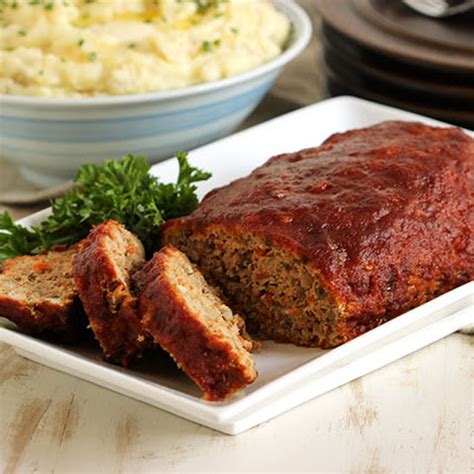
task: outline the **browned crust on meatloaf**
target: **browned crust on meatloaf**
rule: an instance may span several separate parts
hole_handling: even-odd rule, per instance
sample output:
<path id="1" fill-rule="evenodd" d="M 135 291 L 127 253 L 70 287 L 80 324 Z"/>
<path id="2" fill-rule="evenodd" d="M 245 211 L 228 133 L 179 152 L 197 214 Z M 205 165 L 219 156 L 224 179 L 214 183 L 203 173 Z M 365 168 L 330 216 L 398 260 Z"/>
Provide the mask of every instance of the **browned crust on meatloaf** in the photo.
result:
<path id="1" fill-rule="evenodd" d="M 141 324 L 136 305 L 136 299 L 131 286 L 131 274 L 144 263 L 144 248 L 137 238 L 116 221 L 110 219 L 94 228 L 82 243 L 80 250 L 73 262 L 73 273 L 79 294 L 90 322 L 90 326 L 103 351 L 106 361 L 126 366 L 135 359 L 141 357 L 143 352 L 150 344 Z"/>
<path id="2" fill-rule="evenodd" d="M 77 247 L 72 247 L 68 249 L 59 250 L 36 256 L 22 256 L 7 260 L 2 265 L 2 270 L 0 274 L 0 316 L 10 320 L 16 324 L 20 330 L 32 335 L 54 337 L 69 340 L 75 340 L 85 325 L 85 320 L 72 275 L 72 260 L 77 251 Z"/>
<path id="3" fill-rule="evenodd" d="M 248 351 L 252 344 L 238 333 L 242 330 L 240 318 L 222 303 L 207 285 L 197 269 L 189 261 L 186 256 L 170 245 L 155 253 L 153 257 L 135 277 L 139 296 L 139 306 L 143 324 L 159 345 L 172 355 L 178 365 L 204 392 L 204 398 L 211 401 L 221 400 L 230 396 L 254 381 L 257 375 L 254 363 Z M 226 317 L 214 319 L 196 306 L 191 307 L 198 299 L 204 302 L 204 307 L 226 311 Z"/>
<path id="4" fill-rule="evenodd" d="M 474 267 L 472 229 L 472 174 L 474 155 L 474 139 L 458 129 L 433 127 L 411 122 L 386 122 L 375 126 L 334 135 L 319 147 L 274 157 L 247 177 L 209 193 L 195 212 L 188 216 L 168 222 L 163 229 L 163 243 L 173 243 L 199 265 L 204 274 L 219 281 L 225 292 L 256 325 L 258 336 L 293 342 L 297 344 L 330 347 L 346 341 L 430 299 L 472 279 Z M 299 284 L 294 281 L 295 268 L 307 282 Z"/>

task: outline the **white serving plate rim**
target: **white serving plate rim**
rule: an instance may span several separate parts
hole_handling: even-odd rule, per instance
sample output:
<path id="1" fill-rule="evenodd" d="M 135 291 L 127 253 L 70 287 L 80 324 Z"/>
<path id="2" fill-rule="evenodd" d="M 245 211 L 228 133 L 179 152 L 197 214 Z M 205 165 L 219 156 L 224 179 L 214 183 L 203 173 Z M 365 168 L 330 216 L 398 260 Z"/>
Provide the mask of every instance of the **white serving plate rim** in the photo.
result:
<path id="1" fill-rule="evenodd" d="M 223 402 L 206 402 L 194 396 L 169 387 L 152 382 L 130 372 L 125 372 L 114 367 L 103 366 L 85 358 L 71 350 L 65 349 L 28 336 L 0 325 L 0 339 L 16 347 L 20 353 L 35 354 L 41 359 L 41 353 L 45 351 L 49 355 L 43 360 L 50 360 L 53 367 L 66 372 L 72 371 L 80 377 L 155 405 L 178 415 L 220 430 L 234 434 L 257 424 L 250 421 L 267 409 L 263 404 L 270 403 L 291 393 L 292 389 L 310 382 L 312 376 L 318 375 L 320 371 L 345 358 L 356 350 L 403 327 L 412 325 L 439 308 L 457 302 L 459 297 L 472 299 L 474 281 L 455 289 L 386 323 L 351 341 L 322 355 L 305 362 L 257 388 L 252 393 L 243 393 Z M 336 107 L 341 104 L 346 107 L 369 107 L 374 110 L 395 112 L 402 115 L 401 120 L 422 120 L 431 124 L 450 125 L 438 121 L 390 107 L 351 97 L 338 97 L 321 102 L 290 113 L 200 148 L 201 155 L 205 155 L 207 149 L 229 139 L 257 133 L 261 127 L 268 127 L 269 123 L 284 122 L 291 116 L 306 114 L 311 110 L 316 114 L 323 112 L 328 107 Z M 443 333 L 439 338 L 464 327 L 471 319 L 459 314 L 456 320 L 452 319 L 450 328 Z M 23 223 L 37 222 L 48 215 L 51 209 L 45 209 L 18 221 Z M 153 167 L 152 171 L 155 175 L 172 163 L 170 159 Z M 88 369 L 100 375 L 88 378 Z M 134 390 L 126 387 L 128 381 L 133 381 Z M 287 408 L 279 410 L 277 414 L 295 406 L 291 404 Z M 77 364 L 82 367 L 82 371 L 74 368 Z M 448 316 L 442 316 L 449 325 Z M 440 317 L 437 323 L 443 323 Z M 268 419 L 276 414 L 265 417 Z M 150 393 L 148 397 L 143 393 Z"/>
<path id="2" fill-rule="evenodd" d="M 131 372 L 125 372 L 120 368 L 103 366 L 86 359 L 70 350 L 62 348 L 0 325 L 0 340 L 14 346 L 20 353 L 35 360 L 35 354 L 41 359 L 53 361 L 52 367 L 88 381 L 152 404 L 175 414 L 224 431 L 231 434 L 235 434 L 254 425 L 245 419 L 259 414 L 251 409 L 270 403 L 279 397 L 291 393 L 292 389 L 319 375 L 323 378 L 356 363 L 357 359 L 353 361 L 353 354 L 362 349 L 362 359 L 373 354 L 367 352 L 367 347 L 374 346 L 374 353 L 381 350 L 386 342 L 393 345 L 410 336 L 419 338 L 418 349 L 459 329 L 472 321 L 472 302 L 474 291 L 474 282 L 469 282 L 402 315 L 318 357 L 307 362 L 259 388 L 255 392 L 222 402 L 208 402 L 174 389 L 141 378 Z M 441 334 L 423 344 L 423 330 L 428 329 L 432 326 L 441 326 Z M 443 314 L 438 317 L 437 312 L 451 312 L 455 314 Z M 245 426 L 241 429 L 236 429 L 240 422 Z M 60 356 L 60 362 L 55 362 L 55 356 Z M 406 354 L 395 356 L 393 361 Z M 413 327 L 414 332 L 406 332 Z M 397 332 L 402 332 L 402 336 L 397 336 Z M 424 320 L 430 318 L 429 323 Z"/>
<path id="3" fill-rule="evenodd" d="M 110 106 L 165 101 L 199 95 L 219 90 L 252 80 L 284 66 L 298 56 L 309 43 L 312 33 L 312 23 L 304 9 L 293 0 L 271 0 L 292 22 L 295 28 L 293 41 L 287 49 L 277 57 L 264 64 L 244 73 L 215 81 L 172 90 L 115 96 L 106 96 L 75 98 L 49 98 L 4 94 L 0 94 L 0 103 L 8 105 L 31 106 L 38 106 L 52 108 L 84 107 L 97 106 Z"/>

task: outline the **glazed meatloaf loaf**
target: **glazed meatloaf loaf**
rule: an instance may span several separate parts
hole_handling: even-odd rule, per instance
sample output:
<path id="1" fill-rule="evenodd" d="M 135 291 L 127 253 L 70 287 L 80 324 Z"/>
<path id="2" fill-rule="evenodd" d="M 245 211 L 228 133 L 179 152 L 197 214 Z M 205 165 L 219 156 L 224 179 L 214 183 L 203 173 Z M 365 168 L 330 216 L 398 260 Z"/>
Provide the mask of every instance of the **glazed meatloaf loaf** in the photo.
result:
<path id="1" fill-rule="evenodd" d="M 245 335 L 242 319 L 231 311 L 219 298 L 211 287 L 207 284 L 202 275 L 184 254 L 169 245 L 153 255 L 153 257 L 135 277 L 141 317 L 144 326 L 158 344 L 171 355 L 182 369 L 204 392 L 204 399 L 215 401 L 226 398 L 253 382 L 257 375 L 256 367 L 249 352 L 252 348 L 252 343 Z"/>
<path id="2" fill-rule="evenodd" d="M 168 222 L 163 228 L 163 240 L 182 250 L 199 266 L 206 276 L 218 281 L 227 296 L 247 318 L 248 327 L 261 337 L 307 346 L 334 347 L 436 296 L 470 280 L 473 275 L 472 208 L 472 174 L 474 155 L 474 140 L 459 129 L 430 127 L 419 123 L 393 121 L 330 136 L 321 146 L 274 157 L 247 177 L 210 192 L 192 215 Z"/>
<path id="3" fill-rule="evenodd" d="M 73 262 L 73 273 L 77 288 L 92 330 L 102 349 L 106 360 L 110 362 L 128 366 L 132 360 L 141 357 L 144 351 L 150 344 L 142 327 L 136 306 L 137 302 L 131 286 L 131 276 L 144 262 L 144 249 L 138 238 L 114 220 L 109 220 L 93 228 L 86 240 L 81 243 L 81 247 Z"/>
<path id="4" fill-rule="evenodd" d="M 72 275 L 72 260 L 77 251 L 77 247 L 72 247 L 64 250 L 51 251 L 43 255 L 33 256 L 22 256 L 7 260 L 3 263 L 0 275 L 0 316 L 11 320 L 23 331 L 34 335 L 57 336 L 62 338 L 71 339 L 77 334 L 79 329 L 85 322 L 81 306 Z"/>

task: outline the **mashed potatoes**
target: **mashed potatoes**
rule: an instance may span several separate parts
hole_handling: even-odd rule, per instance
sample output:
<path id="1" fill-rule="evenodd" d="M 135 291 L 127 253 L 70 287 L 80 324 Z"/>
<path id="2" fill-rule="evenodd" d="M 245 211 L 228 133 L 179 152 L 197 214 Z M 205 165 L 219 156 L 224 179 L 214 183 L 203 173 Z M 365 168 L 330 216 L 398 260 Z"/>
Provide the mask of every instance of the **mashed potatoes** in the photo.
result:
<path id="1" fill-rule="evenodd" d="M 280 55 L 289 36 L 290 24 L 286 17 L 275 9 L 268 0 L 0 0 L 0 93 L 52 97 L 74 97 L 131 94 L 179 88 L 232 76 L 252 69 Z"/>

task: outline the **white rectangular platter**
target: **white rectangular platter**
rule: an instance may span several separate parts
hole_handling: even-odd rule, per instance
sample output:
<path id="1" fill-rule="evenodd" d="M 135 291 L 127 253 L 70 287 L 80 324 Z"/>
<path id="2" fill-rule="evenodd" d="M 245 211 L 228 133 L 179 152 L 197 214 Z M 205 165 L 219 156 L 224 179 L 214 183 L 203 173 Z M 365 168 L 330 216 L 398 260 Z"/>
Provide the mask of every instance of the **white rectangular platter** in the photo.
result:
<path id="1" fill-rule="evenodd" d="M 18 353 L 30 359 L 126 395 L 228 434 L 237 434 L 293 408 L 302 403 L 368 373 L 474 323 L 474 281 L 431 301 L 335 349 L 326 351 L 265 342 L 260 353 L 255 355 L 260 378 L 242 393 L 224 402 L 208 402 L 201 400 L 199 390 L 176 369 L 157 357 L 133 371 L 109 365 L 102 361 L 100 351 L 94 346 L 68 347 L 51 344 L 22 334 L 4 320 L 0 320 L 0 340 L 15 347 Z M 416 120 L 431 124 L 441 124 L 439 122 L 396 109 L 349 97 L 338 97 L 304 108 L 193 151 L 190 156 L 192 163 L 213 173 L 212 179 L 200 186 L 200 197 L 211 189 L 243 176 L 262 164 L 272 155 L 317 145 L 333 133 L 366 126 L 385 120 Z M 178 169 L 174 159 L 153 166 L 153 173 L 165 181 L 173 180 Z M 24 219 L 23 224 L 34 224 L 46 216 L 47 210 Z"/>

